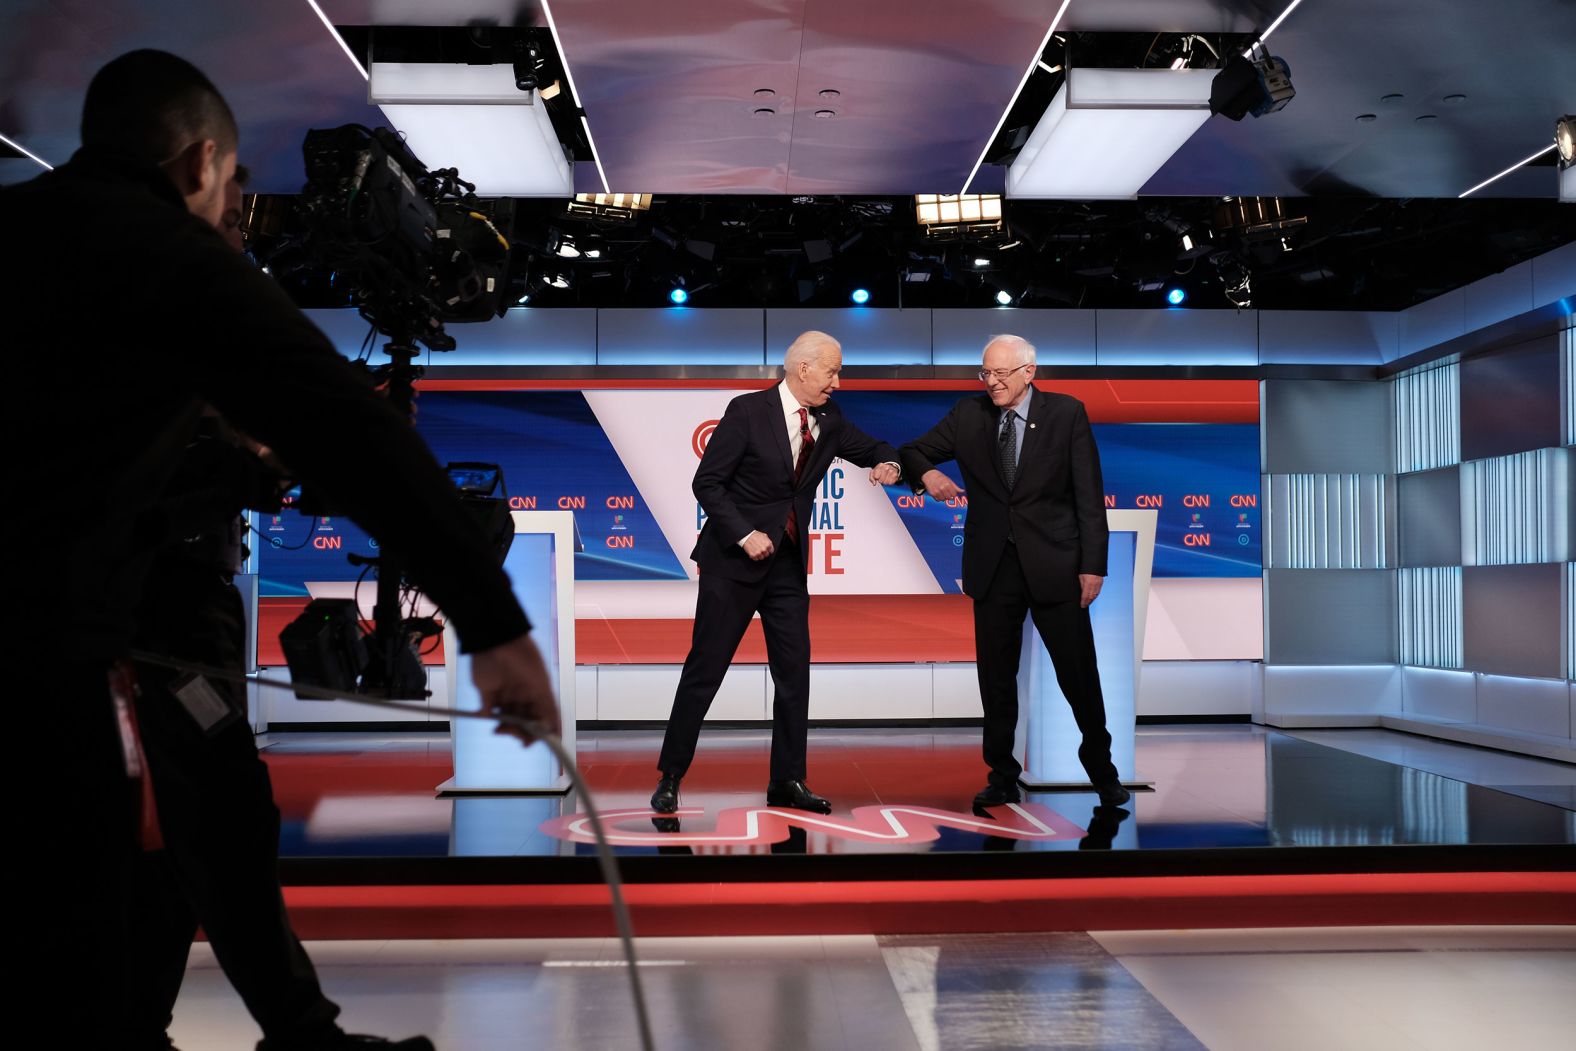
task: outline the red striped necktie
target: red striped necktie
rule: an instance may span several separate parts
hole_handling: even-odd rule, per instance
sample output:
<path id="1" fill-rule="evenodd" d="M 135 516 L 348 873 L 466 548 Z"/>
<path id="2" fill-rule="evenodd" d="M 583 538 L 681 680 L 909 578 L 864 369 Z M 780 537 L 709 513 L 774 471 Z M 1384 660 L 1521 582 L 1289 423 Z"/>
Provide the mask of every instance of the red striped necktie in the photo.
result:
<path id="1" fill-rule="evenodd" d="M 794 488 L 796 492 L 810 457 L 811 450 L 816 442 L 809 428 L 807 410 L 802 406 L 798 410 L 800 421 L 800 430 L 801 446 L 796 460 L 794 472 Z M 785 529 L 789 538 L 797 544 L 799 537 L 796 508 L 791 505 Z"/>

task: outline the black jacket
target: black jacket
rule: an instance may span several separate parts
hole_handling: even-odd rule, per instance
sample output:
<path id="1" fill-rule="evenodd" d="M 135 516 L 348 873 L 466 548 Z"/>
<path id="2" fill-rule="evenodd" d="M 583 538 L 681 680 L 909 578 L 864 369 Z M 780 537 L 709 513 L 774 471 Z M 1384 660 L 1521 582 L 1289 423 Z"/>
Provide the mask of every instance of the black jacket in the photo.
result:
<path id="1" fill-rule="evenodd" d="M 489 648 L 530 627 L 493 555 L 415 430 L 361 379 L 276 285 L 225 244 L 214 229 L 189 213 L 172 183 L 155 167 L 85 149 L 58 170 L 0 192 L 0 315 L 5 316 L 12 524 L 30 535 L 25 545 L 9 545 L 6 577 L 12 608 L 24 616 L 22 651 L 102 661 L 123 654 L 130 638 L 150 539 L 136 525 L 160 496 L 195 426 L 201 401 L 210 403 L 238 428 L 277 450 L 281 460 L 391 549 L 407 557 L 411 575 L 451 618 L 466 649 Z"/>
<path id="2" fill-rule="evenodd" d="M 691 555 L 703 573 L 714 572 L 737 580 L 756 581 L 766 574 L 770 560 L 752 561 L 737 543 L 752 531 L 759 531 L 780 547 L 790 507 L 796 508 L 799 523 L 808 523 L 815 494 L 832 460 L 838 456 L 864 469 L 899 460 L 892 446 L 875 440 L 847 421 L 833 401 L 810 410 L 819 422 L 819 434 L 798 485 L 793 485 L 794 466 L 778 384 L 764 390 L 733 398 L 711 436 L 693 481 L 693 492 L 708 517 Z"/>
<path id="3" fill-rule="evenodd" d="M 940 463 L 956 460 L 963 474 L 967 509 L 963 555 L 963 591 L 979 599 L 988 588 L 1011 530 L 1033 599 L 1045 603 L 1079 597 L 1079 574 L 1106 575 L 1108 534 L 1100 461 L 1084 406 L 1075 397 L 1035 390 L 1030 400 L 1014 484 L 1009 491 L 998 462 L 997 443 L 1001 414 L 986 394 L 964 398 L 931 430 L 901 449 L 904 478 L 922 492 L 921 477 Z"/>

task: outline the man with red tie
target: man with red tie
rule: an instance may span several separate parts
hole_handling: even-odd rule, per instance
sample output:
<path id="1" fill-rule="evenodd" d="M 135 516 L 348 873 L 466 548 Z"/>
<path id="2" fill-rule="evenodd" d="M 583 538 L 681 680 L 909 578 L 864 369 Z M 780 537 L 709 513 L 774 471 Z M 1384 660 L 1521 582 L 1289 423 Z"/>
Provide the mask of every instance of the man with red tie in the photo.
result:
<path id="1" fill-rule="evenodd" d="M 658 814 L 676 811 L 680 783 L 693 759 L 702 722 L 754 614 L 760 614 L 775 691 L 768 804 L 829 813 L 832 805 L 805 786 L 810 652 L 806 559 L 801 540 L 821 479 L 836 456 L 869 470 L 871 484 L 895 485 L 900 477 L 897 453 L 890 445 L 873 439 L 845 420 L 830 396 L 838 389 L 842 360 L 840 343 L 824 332 L 807 331 L 794 340 L 785 353 L 783 382 L 733 399 L 712 434 L 693 482 L 693 490 L 707 518 L 691 556 L 700 569 L 692 645 L 681 674 L 658 763 L 662 775 L 650 804 Z"/>

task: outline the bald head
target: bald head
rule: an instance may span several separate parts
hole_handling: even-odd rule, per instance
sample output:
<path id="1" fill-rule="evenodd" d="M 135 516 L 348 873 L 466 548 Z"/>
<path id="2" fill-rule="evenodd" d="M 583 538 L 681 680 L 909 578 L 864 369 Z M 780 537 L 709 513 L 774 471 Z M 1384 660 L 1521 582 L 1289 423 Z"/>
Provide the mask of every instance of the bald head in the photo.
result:
<path id="1" fill-rule="evenodd" d="M 1019 404 L 1033 380 L 1035 369 L 1035 348 L 1027 340 L 1015 335 L 1004 334 L 991 337 L 983 351 L 981 378 L 992 401 L 999 409 Z"/>
<path id="2" fill-rule="evenodd" d="M 1000 358 L 1004 355 L 1012 359 L 1010 363 L 1014 365 L 1032 364 L 1036 362 L 1036 348 L 1023 337 L 1010 334 L 999 334 L 991 337 L 984 349 L 983 358 L 988 359 L 993 357 Z M 996 352 L 993 356 L 993 348 Z"/>
<path id="3" fill-rule="evenodd" d="M 840 342 L 826 333 L 812 330 L 803 333 L 792 342 L 785 353 L 784 364 L 784 379 L 790 392 L 804 406 L 813 407 L 823 405 L 838 387 L 842 363 Z"/>

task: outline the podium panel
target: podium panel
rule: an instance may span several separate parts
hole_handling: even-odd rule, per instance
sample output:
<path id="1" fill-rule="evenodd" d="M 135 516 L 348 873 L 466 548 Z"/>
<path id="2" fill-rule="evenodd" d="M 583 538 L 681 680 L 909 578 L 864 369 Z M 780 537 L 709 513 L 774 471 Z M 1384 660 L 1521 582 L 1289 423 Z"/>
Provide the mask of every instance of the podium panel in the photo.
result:
<path id="1" fill-rule="evenodd" d="M 1112 757 L 1123 783 L 1135 784 L 1136 699 L 1141 663 L 1158 511 L 1151 509 L 1107 510 L 1110 539 L 1107 575 L 1100 594 L 1090 608 L 1107 723 L 1112 739 Z M 1025 622 L 1019 673 L 1019 717 L 1014 752 L 1023 767 L 1021 782 L 1031 788 L 1073 788 L 1090 784 L 1076 752 L 1082 738 L 1069 706 L 1056 680 L 1054 667 L 1030 617 Z"/>
<path id="2" fill-rule="evenodd" d="M 504 564 L 515 595 L 533 625 L 532 636 L 547 666 L 562 715 L 562 742 L 572 759 L 575 753 L 574 533 L 573 514 L 567 511 L 512 512 L 516 535 Z M 527 747 L 516 739 L 495 733 L 495 724 L 484 720 L 454 719 L 451 724 L 455 776 L 438 787 L 444 793 L 561 793 L 569 788 L 568 776 L 547 746 L 539 742 Z M 469 655 L 461 655 L 452 628 L 446 627 L 446 666 L 454 708 L 465 711 L 481 711 L 481 698 L 471 679 Z"/>

